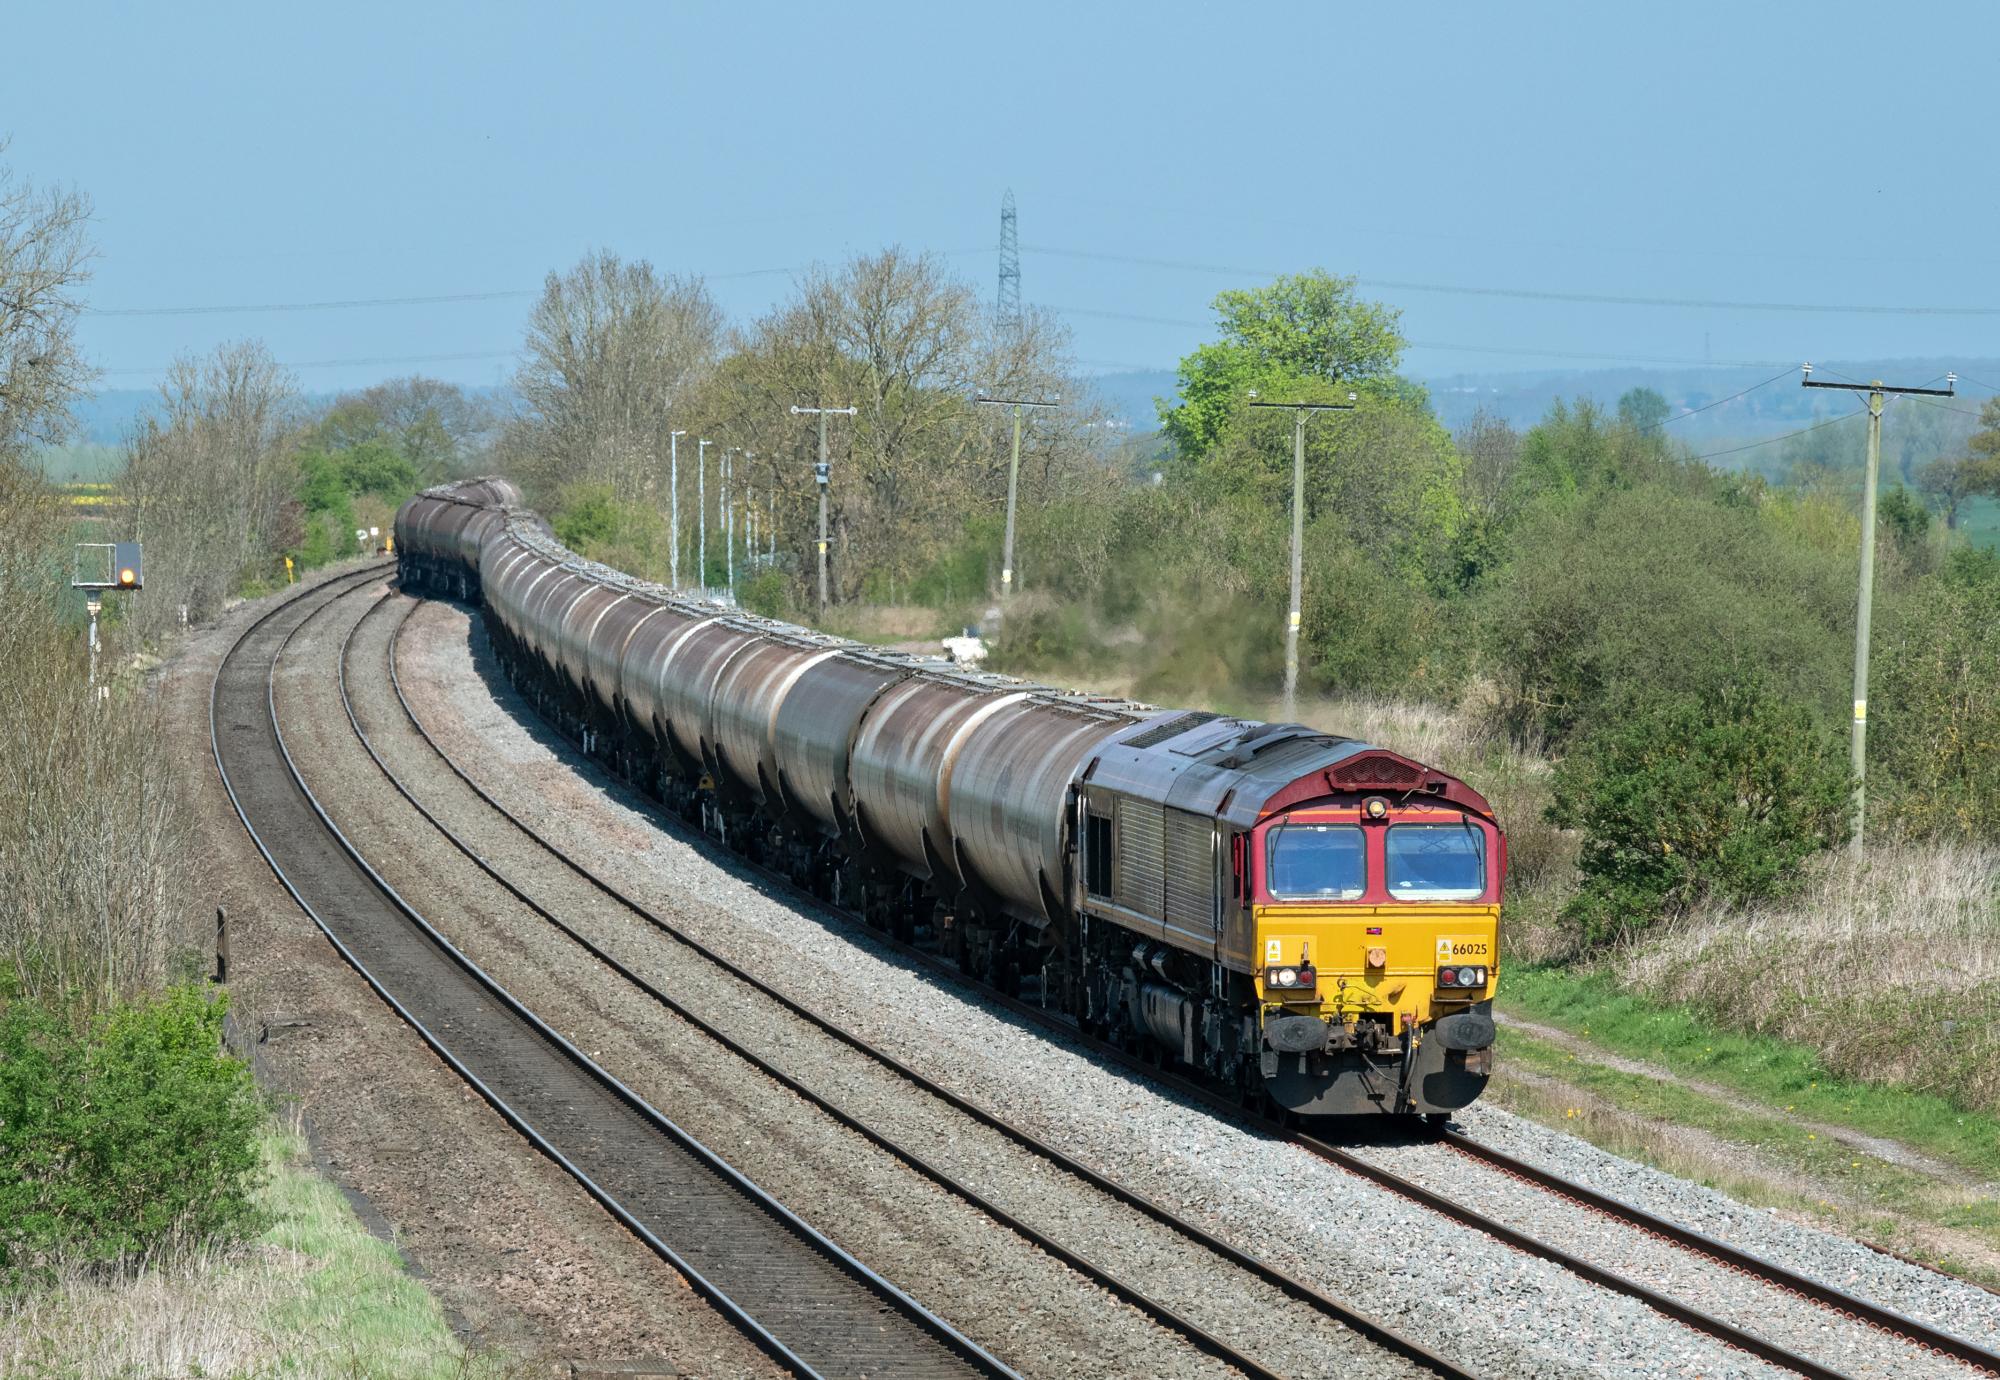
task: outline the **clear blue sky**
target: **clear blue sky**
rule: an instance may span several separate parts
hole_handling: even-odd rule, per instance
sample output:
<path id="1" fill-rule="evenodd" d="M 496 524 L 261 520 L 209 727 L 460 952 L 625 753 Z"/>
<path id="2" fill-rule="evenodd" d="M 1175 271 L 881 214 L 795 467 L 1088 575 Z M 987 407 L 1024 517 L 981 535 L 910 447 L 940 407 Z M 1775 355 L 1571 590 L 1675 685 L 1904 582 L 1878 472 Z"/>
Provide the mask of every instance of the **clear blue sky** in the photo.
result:
<path id="1" fill-rule="evenodd" d="M 1902 13 L 1878 4 L 1123 5 L 389 4 L 100 4 L 10 6 L 0 116 L 19 173 L 74 183 L 95 198 L 102 255 L 90 299 L 102 310 L 525 290 L 593 245 L 708 277 L 727 311 L 745 320 L 782 295 L 796 267 L 894 243 L 939 251 L 990 295 L 1002 189 L 1018 196 L 1026 299 L 1071 310 L 1078 356 L 1092 367 L 1169 366 L 1202 336 L 1208 298 L 1243 276 L 1056 255 L 1050 249 L 1263 271 L 1320 266 L 1384 282 L 1730 301 L 2000 308 L 1999 182 L 1989 170 L 1997 15 L 1982 3 Z M 1524 300 L 1377 286 L 1369 292 L 1404 308 L 1412 373 L 1575 366 L 1555 353 L 1700 361 L 2000 354 L 2000 317 L 1820 314 Z M 527 301 L 507 300 L 330 311 L 89 318 L 84 337 L 109 386 L 145 386 L 176 352 L 255 334 L 287 362 L 501 354 L 517 346 Z M 507 361 L 490 357 L 300 369 L 309 388 L 340 388 L 415 369 L 468 382 L 495 382 Z"/>

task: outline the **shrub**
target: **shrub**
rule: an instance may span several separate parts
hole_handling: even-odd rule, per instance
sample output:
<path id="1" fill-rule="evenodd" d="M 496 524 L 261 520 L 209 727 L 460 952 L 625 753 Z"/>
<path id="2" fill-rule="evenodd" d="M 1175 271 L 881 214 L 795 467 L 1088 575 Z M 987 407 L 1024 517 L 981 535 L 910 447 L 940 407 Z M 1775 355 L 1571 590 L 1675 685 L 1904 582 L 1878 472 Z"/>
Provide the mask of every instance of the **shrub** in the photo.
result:
<path id="1" fill-rule="evenodd" d="M 79 1028 L 43 1002 L 17 996 L 0 1009 L 0 1277 L 18 1275 L 57 1261 L 107 1263 L 132 1259 L 179 1240 L 232 1241 L 257 1226 L 251 1196 L 258 1182 L 261 1112 L 246 1066 L 219 1048 L 225 1002 L 194 983 L 119 1006 Z"/>
<path id="2" fill-rule="evenodd" d="M 1758 508 L 1731 503 L 1691 482 L 1605 490 L 1568 505 L 1549 503 L 1529 511 L 1511 537 L 1511 557 L 1484 584 L 1479 600 L 1487 650 L 1509 725 L 1524 737 L 1561 745 L 1614 720 L 1616 710 L 1633 696 L 1698 692 L 1740 664 L 1764 668 L 1777 691 L 1832 714 L 1845 700 L 1853 625 L 1852 557 L 1819 551 Z"/>
<path id="3" fill-rule="evenodd" d="M 1807 856 L 1845 841 L 1851 821 L 1851 784 L 1841 740 L 1801 704 L 1778 696 L 1753 677 L 1719 681 L 1699 692 L 1662 692 L 1628 702 L 1624 712 L 1610 716 L 1556 767 L 1550 821 L 1583 832 L 1578 868 L 1583 883 L 1563 914 L 1588 942 L 1598 942 L 1642 929 L 1663 913 L 1702 899 L 1746 901 L 1783 895 L 1800 885 L 1798 866 Z"/>
<path id="4" fill-rule="evenodd" d="M 1877 729 L 1871 740 L 1873 760 L 1886 780 L 1884 817 L 1913 835 L 1964 840 L 2000 840 L 2000 561 L 1989 552 L 1960 551 L 1941 575 L 1928 580 L 1893 612 L 1887 634 L 1874 649 L 1871 702 Z"/>

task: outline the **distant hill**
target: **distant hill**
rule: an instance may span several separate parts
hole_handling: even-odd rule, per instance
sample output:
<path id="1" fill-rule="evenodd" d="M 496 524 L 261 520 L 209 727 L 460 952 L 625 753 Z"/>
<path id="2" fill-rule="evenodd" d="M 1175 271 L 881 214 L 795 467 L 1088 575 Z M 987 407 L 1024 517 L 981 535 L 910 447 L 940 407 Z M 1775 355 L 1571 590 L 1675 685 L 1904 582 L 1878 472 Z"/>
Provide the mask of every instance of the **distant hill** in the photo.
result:
<path id="1" fill-rule="evenodd" d="M 1596 370 L 1562 370 L 1420 376 L 1445 427 L 1460 431 L 1481 410 L 1520 429 L 1538 422 L 1556 400 L 1592 399 L 1609 410 L 1626 391 L 1643 386 L 1661 393 L 1682 422 L 1672 423 L 1672 434 L 1690 441 L 1752 440 L 1795 429 L 1840 410 L 1837 395 L 1801 388 L 1796 371 L 1739 399 L 1711 406 L 1780 372 L 1775 369 L 1707 368 L 1672 369 L 1638 366 Z M 1962 376 L 2000 380 L 2000 359 L 1907 359 L 1883 361 L 1831 361 L 1814 364 L 1819 378 L 1885 379 L 1922 383 L 1955 370 Z M 1090 380 L 1099 395 L 1135 434 L 1157 427 L 1154 398 L 1173 396 L 1177 375 L 1164 369 L 1100 374 Z M 1974 410 L 1988 393 L 1972 387 L 1956 405 Z"/>

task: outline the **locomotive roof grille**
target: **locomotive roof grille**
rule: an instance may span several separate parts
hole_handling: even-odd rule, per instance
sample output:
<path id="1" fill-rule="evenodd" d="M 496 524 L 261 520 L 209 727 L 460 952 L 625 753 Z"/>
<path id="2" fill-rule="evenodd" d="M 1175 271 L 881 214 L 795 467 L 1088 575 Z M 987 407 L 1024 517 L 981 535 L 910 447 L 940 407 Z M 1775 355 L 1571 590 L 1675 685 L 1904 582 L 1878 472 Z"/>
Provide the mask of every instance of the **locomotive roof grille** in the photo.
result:
<path id="1" fill-rule="evenodd" d="M 1141 749 L 1153 747 L 1220 716 L 1206 711 L 1190 711 L 1165 720 L 1124 741 L 1124 745 L 1131 748 Z"/>
<path id="2" fill-rule="evenodd" d="M 1424 775 L 1421 769 L 1386 755 L 1364 754 L 1334 768 L 1330 773 L 1331 780 L 1337 787 L 1362 788 L 1416 789 L 1423 783 Z"/>

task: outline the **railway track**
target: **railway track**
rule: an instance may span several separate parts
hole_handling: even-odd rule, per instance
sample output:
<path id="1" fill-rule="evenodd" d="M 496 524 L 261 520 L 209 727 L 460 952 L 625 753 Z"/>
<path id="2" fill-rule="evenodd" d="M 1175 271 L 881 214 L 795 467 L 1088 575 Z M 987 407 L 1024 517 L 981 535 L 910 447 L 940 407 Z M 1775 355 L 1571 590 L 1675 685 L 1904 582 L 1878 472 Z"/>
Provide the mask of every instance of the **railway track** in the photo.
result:
<path id="1" fill-rule="evenodd" d="M 674 1268 L 724 1316 L 782 1365 L 804 1376 L 1013 1377 L 1016 1372 L 840 1248 L 645 1102 L 533 1015 L 403 901 L 351 846 L 309 790 L 286 745 L 276 708 L 276 676 L 285 648 L 299 630 L 339 599 L 382 578 L 385 566 L 316 587 L 271 609 L 244 630 L 226 653 L 210 692 L 211 744 L 223 785 L 251 837 L 284 886 L 364 980 L 493 1108 Z"/>
<path id="2" fill-rule="evenodd" d="M 395 660 L 401 629 L 419 604 L 405 606 L 388 640 L 385 670 L 408 729 L 479 800 L 518 834 L 631 917 L 746 988 L 930 1098 L 1001 1136 L 1079 1183 L 1176 1234 L 1184 1251 L 1209 1258 L 1217 1275 L 1235 1270 L 1301 1309 L 1304 1322 L 1327 1320 L 1430 1373 L 1453 1378 L 1476 1374 L 1203 1229 L 943 1086 L 865 1039 L 820 1015 L 637 901 L 569 855 L 502 804 L 457 764 L 430 733 L 405 694 Z M 515 898 L 630 985 L 756 1069 L 917 1172 L 1209 1354 L 1250 1376 L 1274 1380 L 1283 1373 L 1007 1208 L 905 1142 L 900 1142 L 843 1108 L 639 973 L 530 894 L 424 804 L 383 758 L 346 689 L 354 635 L 397 594 L 384 594 L 343 640 L 339 654 L 341 696 L 351 730 L 385 778 L 410 806 L 466 857 Z"/>
<path id="3" fill-rule="evenodd" d="M 1111 1044 L 1092 1040 L 1052 1014 L 970 979 L 929 952 L 870 929 L 871 938 L 900 954 L 918 961 L 1008 1010 L 1083 1044 L 1109 1060 L 1162 1081 L 1229 1118 L 1283 1138 L 1405 1198 L 1646 1305 L 1683 1324 L 1793 1373 L 1828 1380 L 1848 1380 L 1842 1370 L 1729 1322 L 1692 1303 L 1668 1295 L 1500 1221 L 1460 1201 L 1298 1129 L 1247 1116 L 1230 1100 Z M 1539 1187 L 1558 1198 L 1583 1205 L 1670 1245 L 1758 1281 L 1786 1298 L 1805 1300 L 1826 1311 L 1829 1320 L 1871 1328 L 1909 1346 L 1919 1364 L 1926 1359 L 1964 1367 L 1970 1372 L 2000 1375 L 2000 1354 L 1907 1316 L 1816 1281 L 1493 1150 L 1461 1134 L 1448 1131 L 1443 1143 L 1499 1171 Z M 773 870 L 756 868 L 804 906 L 823 911 L 826 905 Z M 656 811 L 670 830 L 690 840 L 700 833 L 693 826 Z M 516 825 L 572 868 L 578 865 L 516 818 Z M 481 795 L 486 793 L 440 751 L 440 758 Z M 782 994 L 750 978 L 767 996 L 783 1002 Z M 755 866 L 732 853 L 736 866 Z"/>

